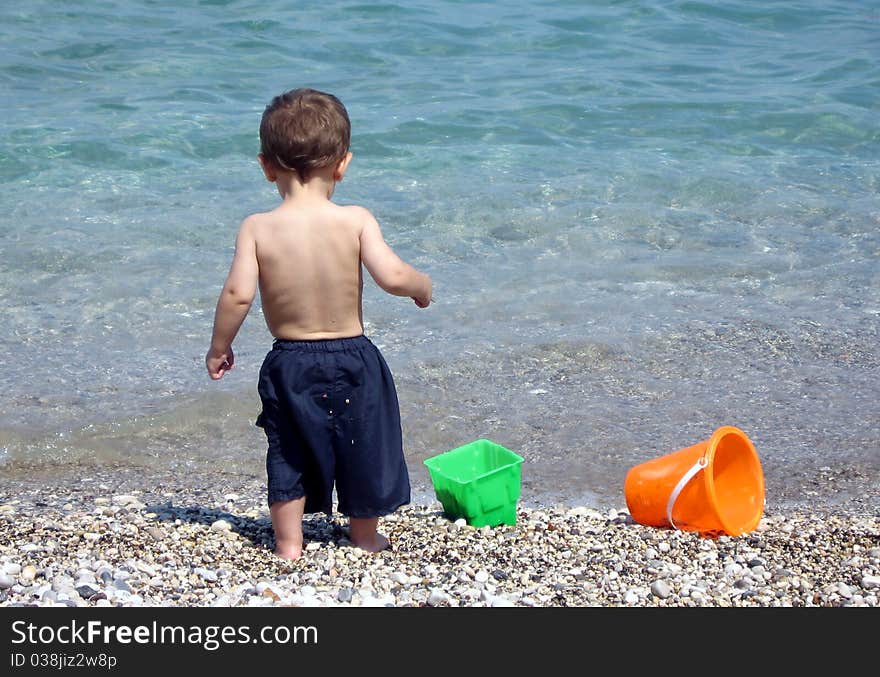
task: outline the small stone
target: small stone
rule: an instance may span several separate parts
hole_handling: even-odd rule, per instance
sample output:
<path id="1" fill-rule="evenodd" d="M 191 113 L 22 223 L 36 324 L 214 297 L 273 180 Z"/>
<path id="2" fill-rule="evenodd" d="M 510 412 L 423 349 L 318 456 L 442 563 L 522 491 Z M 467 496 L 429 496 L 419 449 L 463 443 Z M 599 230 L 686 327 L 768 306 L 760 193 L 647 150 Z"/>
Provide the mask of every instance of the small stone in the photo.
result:
<path id="1" fill-rule="evenodd" d="M 861 582 L 860 581 L 862 587 L 868 589 L 876 588 L 880 588 L 880 576 L 867 574 L 862 577 Z"/>
<path id="2" fill-rule="evenodd" d="M 6 563 L 2 569 L 2 573 L 6 574 L 10 576 L 18 576 L 21 571 L 21 566 L 16 563 Z"/>
<path id="3" fill-rule="evenodd" d="M 454 521 L 454 526 L 460 529 L 465 527 L 466 525 L 467 527 L 467 521 L 463 518 L 459 518 Z"/>
<path id="4" fill-rule="evenodd" d="M 667 599 L 671 594 L 671 589 L 668 583 L 661 579 L 652 583 L 651 587 L 651 591 L 653 595 L 661 599 Z"/>
<path id="5" fill-rule="evenodd" d="M 16 584 L 16 580 L 6 573 L 2 573 L 0 576 L 0 589 L 4 589 L 3 590 L 11 588 Z"/>
<path id="6" fill-rule="evenodd" d="M 347 603 L 351 602 L 353 595 L 353 589 L 350 587 L 345 587 L 347 588 L 340 589 L 337 595 L 337 601 L 343 603 Z"/>
<path id="7" fill-rule="evenodd" d="M 743 571 L 743 567 L 738 563 L 732 563 L 724 566 L 724 574 L 732 578 L 741 575 Z"/>
<path id="8" fill-rule="evenodd" d="M 513 607 L 515 606 L 514 602 L 504 597 L 500 596 L 493 596 L 490 603 L 492 607 Z"/>
<path id="9" fill-rule="evenodd" d="M 80 585 L 75 588 L 80 597 L 87 600 L 100 592 L 96 587 L 88 584 L 83 584 L 85 585 Z"/>
<path id="10" fill-rule="evenodd" d="M 216 532 L 229 532 L 232 528 L 230 523 L 223 519 L 218 519 L 211 524 L 211 529 Z"/>
<path id="11" fill-rule="evenodd" d="M 478 583 L 486 583 L 489 579 L 489 573 L 484 570 L 478 570 L 474 576 L 474 580 Z"/>
<path id="12" fill-rule="evenodd" d="M 428 597 L 427 602 L 428 605 L 434 607 L 440 606 L 445 603 L 449 601 L 449 596 L 443 591 L 439 589 L 432 589 Z"/>
<path id="13" fill-rule="evenodd" d="M 93 570 L 86 568 L 81 568 L 76 571 L 76 576 L 77 580 L 85 580 L 86 582 L 95 580 L 95 575 Z"/>
<path id="14" fill-rule="evenodd" d="M 212 570 L 200 567 L 196 567 L 193 571 L 198 575 L 204 580 L 210 582 L 216 582 L 218 579 L 217 573 Z"/>
<path id="15" fill-rule="evenodd" d="M 164 532 L 160 528 L 153 526 L 149 526 L 145 530 L 150 536 L 156 540 L 162 540 L 164 536 Z"/>
<path id="16" fill-rule="evenodd" d="M 32 565 L 26 565 L 22 570 L 20 574 L 20 580 L 24 583 L 28 583 L 32 581 L 36 578 L 37 572 L 36 568 Z"/>

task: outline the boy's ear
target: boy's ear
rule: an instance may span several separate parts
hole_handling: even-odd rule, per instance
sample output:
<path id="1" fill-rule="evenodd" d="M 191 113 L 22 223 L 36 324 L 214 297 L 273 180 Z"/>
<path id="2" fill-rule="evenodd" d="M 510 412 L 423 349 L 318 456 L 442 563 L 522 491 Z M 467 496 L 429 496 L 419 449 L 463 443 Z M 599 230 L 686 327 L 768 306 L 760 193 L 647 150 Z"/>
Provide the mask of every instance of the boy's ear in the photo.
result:
<path id="1" fill-rule="evenodd" d="M 261 152 L 257 157 L 262 170 L 268 182 L 275 182 L 277 177 L 277 172 L 273 163 L 268 160 Z"/>
<path id="2" fill-rule="evenodd" d="M 335 181 L 340 182 L 343 178 L 352 158 L 352 153 L 349 151 L 343 159 L 339 163 L 335 169 L 333 177 Z"/>

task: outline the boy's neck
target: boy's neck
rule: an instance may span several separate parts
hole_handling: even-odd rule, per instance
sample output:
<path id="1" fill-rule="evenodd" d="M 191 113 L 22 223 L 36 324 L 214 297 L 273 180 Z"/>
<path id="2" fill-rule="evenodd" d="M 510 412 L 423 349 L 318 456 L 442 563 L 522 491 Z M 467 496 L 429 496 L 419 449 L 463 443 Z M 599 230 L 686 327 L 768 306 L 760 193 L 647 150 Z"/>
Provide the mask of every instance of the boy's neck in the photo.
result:
<path id="1" fill-rule="evenodd" d="M 319 171 L 313 172 L 307 181 L 302 182 L 296 172 L 279 172 L 275 178 L 275 182 L 279 193 L 284 201 L 319 200 L 330 200 L 335 189 L 336 182 L 333 178 L 332 171 Z"/>

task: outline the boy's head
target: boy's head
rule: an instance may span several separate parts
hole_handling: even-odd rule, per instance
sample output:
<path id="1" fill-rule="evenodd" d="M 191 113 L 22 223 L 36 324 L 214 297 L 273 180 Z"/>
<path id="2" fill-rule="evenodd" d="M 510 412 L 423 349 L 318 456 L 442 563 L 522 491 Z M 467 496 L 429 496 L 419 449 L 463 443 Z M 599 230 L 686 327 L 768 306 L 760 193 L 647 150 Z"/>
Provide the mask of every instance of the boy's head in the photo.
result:
<path id="1" fill-rule="evenodd" d="M 288 91 L 274 98 L 264 111 L 260 126 L 261 155 L 263 160 L 279 170 L 296 171 L 301 181 L 307 181 L 314 170 L 337 165 L 347 156 L 350 144 L 350 121 L 346 110 L 338 97 L 306 87 Z"/>

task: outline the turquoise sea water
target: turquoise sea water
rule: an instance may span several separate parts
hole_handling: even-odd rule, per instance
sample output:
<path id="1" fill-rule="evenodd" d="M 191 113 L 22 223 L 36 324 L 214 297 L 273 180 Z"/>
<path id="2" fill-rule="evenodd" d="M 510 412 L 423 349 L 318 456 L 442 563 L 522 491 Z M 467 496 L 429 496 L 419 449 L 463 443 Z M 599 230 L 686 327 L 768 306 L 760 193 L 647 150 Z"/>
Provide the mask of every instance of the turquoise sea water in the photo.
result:
<path id="1" fill-rule="evenodd" d="M 622 504 L 622 476 L 634 464 L 703 440 L 719 425 L 737 425 L 754 441 L 766 474 L 768 503 L 864 502 L 876 509 L 880 464 L 880 7 L 875 2 L 629 1 L 307 3 L 231 0 L 73 3 L 33 0 L 0 5 L 0 295 L 4 308 L 0 339 L 0 464 L 7 480 L 34 469 L 109 464 L 261 474 L 264 450 L 254 383 L 270 339 L 256 305 L 236 342 L 237 368 L 220 383 L 210 382 L 203 366 L 215 304 L 241 218 L 278 200 L 256 164 L 260 112 L 272 96 L 299 85 L 332 91 L 344 101 L 352 118 L 354 162 L 334 198 L 370 207 L 396 251 L 434 277 L 436 303 L 425 312 L 366 283 L 367 333 L 382 347 L 400 389 L 405 441 L 415 490 L 431 492 L 423 458 L 485 436 L 523 455 L 523 499 Z"/>

